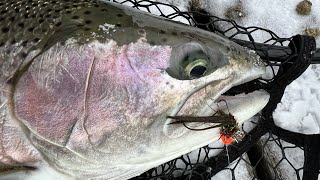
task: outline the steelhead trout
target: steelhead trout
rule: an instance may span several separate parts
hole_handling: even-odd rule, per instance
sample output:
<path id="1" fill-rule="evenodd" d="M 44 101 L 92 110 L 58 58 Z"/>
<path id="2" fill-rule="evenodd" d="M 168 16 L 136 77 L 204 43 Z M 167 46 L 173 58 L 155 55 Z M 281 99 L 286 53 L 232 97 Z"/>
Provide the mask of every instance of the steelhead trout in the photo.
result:
<path id="1" fill-rule="evenodd" d="M 112 179 L 127 179 L 138 175 L 154 167 L 215 141 L 219 138 L 219 129 L 211 129 L 203 131 L 190 131 L 180 124 L 172 124 L 173 119 L 167 116 L 209 116 L 214 114 L 214 105 L 217 99 L 226 99 L 230 112 L 239 125 L 260 111 L 268 103 L 269 95 L 264 91 L 257 91 L 246 95 L 242 94 L 232 97 L 220 96 L 232 87 L 257 78 L 265 73 L 265 65 L 255 53 L 236 44 L 221 36 L 183 24 L 152 15 L 124 6 L 107 1 L 89 0 L 1 0 L 0 5 L 0 165 L 1 177 L 5 178 L 11 175 L 32 176 L 44 169 L 49 169 L 65 178 L 89 179 L 93 178 Z M 208 126 L 202 123 L 195 123 L 194 126 Z"/>

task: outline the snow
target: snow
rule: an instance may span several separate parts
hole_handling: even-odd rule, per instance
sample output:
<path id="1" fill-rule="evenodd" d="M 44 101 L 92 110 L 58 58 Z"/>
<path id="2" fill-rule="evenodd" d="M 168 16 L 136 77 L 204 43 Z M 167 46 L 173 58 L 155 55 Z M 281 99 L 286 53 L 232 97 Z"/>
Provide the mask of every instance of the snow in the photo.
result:
<path id="1" fill-rule="evenodd" d="M 279 103 L 273 115 L 276 125 L 284 129 L 295 132 L 306 134 L 320 134 L 320 88 L 319 84 L 320 80 L 320 65 L 311 65 L 301 76 L 286 88 L 285 93 L 282 99 L 281 103 Z"/>

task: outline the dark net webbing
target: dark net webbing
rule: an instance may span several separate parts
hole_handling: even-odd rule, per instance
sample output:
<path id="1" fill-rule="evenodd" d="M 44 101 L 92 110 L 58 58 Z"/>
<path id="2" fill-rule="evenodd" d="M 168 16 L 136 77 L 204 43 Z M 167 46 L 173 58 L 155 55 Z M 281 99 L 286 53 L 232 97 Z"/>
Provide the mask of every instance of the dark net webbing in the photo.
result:
<path id="1" fill-rule="evenodd" d="M 133 0 L 120 1 L 114 0 L 114 2 L 120 3 L 173 20 L 181 19 L 193 26 L 222 35 L 239 44 L 256 51 L 264 61 L 269 72 L 267 76 L 233 88 L 226 93 L 230 94 L 247 93 L 259 89 L 264 89 L 270 93 L 270 100 L 259 116 L 242 126 L 245 136 L 243 140 L 227 147 L 218 143 L 211 144 L 152 169 L 133 179 L 209 179 L 220 171 L 227 171 L 231 175 L 232 179 L 237 179 L 238 174 L 242 171 L 239 166 L 246 167 L 252 173 L 250 179 L 259 179 L 263 180 L 276 179 L 286 179 L 283 175 L 284 171 L 288 171 L 293 175 L 290 179 L 314 180 L 318 178 L 320 166 L 320 150 L 319 145 L 320 139 L 319 135 L 305 135 L 288 131 L 280 128 L 275 125 L 272 117 L 272 113 L 282 98 L 285 88 L 305 71 L 311 63 L 316 64 L 320 62 L 320 50 L 316 48 L 315 42 L 314 38 L 302 35 L 298 35 L 288 38 L 282 38 L 278 36 L 270 30 L 258 27 L 242 27 L 232 20 L 224 19 L 210 15 L 204 10 L 197 7 L 190 6 L 188 12 L 182 12 L 175 6 L 159 2 L 154 2 L 146 0 L 137 1 Z M 289 154 L 301 154 L 302 164 L 297 163 Z M 270 153 L 280 158 L 270 159 Z M 257 34 L 262 34 L 265 39 L 261 39 Z M 283 170 L 284 163 L 287 168 Z"/>

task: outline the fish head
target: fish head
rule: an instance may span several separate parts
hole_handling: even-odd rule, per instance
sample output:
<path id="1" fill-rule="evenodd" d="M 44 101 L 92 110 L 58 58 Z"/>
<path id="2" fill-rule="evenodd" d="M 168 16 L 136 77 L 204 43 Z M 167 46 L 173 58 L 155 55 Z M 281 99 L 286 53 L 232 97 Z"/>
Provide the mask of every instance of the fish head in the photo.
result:
<path id="1" fill-rule="evenodd" d="M 96 177 L 125 179 L 136 176 L 149 169 L 217 140 L 219 136 L 219 128 L 198 132 L 189 130 L 178 124 L 172 125 L 169 116 L 182 115 L 190 116 L 213 115 L 217 109 L 212 108 L 219 100 L 224 98 L 228 107 L 225 111 L 231 112 L 239 124 L 254 115 L 264 107 L 268 101 L 269 95 L 263 91 L 256 92 L 246 96 L 226 97 L 220 96 L 232 87 L 260 77 L 265 71 L 264 63 L 254 52 L 240 46 L 219 35 L 145 13 L 117 4 L 101 1 L 80 1 L 79 3 L 59 1 L 43 2 L 35 5 L 30 12 L 31 20 L 27 19 L 23 27 L 19 27 L 20 20 L 11 24 L 2 39 L 5 43 L 1 48 L 2 54 L 1 58 L 15 60 L 15 65 L 10 66 L 8 62 L 3 62 L 1 67 L 4 71 L 1 78 L 7 88 L 5 97 L 8 103 L 8 117 L 25 136 L 24 140 L 40 154 L 43 163 L 63 173 L 77 177 Z M 42 18 L 44 12 L 49 12 L 50 17 Z M 14 7 L 8 11 L 7 15 L 16 11 Z M 10 44 L 11 38 L 15 38 L 15 42 Z M 32 1 L 22 0 L 27 4 Z"/>

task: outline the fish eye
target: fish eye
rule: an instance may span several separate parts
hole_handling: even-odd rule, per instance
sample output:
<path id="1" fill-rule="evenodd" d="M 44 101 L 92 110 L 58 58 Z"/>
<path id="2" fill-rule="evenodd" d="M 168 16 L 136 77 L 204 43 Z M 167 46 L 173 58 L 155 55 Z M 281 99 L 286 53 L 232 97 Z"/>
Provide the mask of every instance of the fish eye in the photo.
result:
<path id="1" fill-rule="evenodd" d="M 183 70 L 184 76 L 188 79 L 196 79 L 201 77 L 204 76 L 207 70 L 208 66 L 208 59 L 209 59 L 207 55 L 202 49 L 203 48 L 196 47 L 195 49 L 191 49 L 191 48 L 184 52 L 186 53 L 181 63 Z"/>
<path id="2" fill-rule="evenodd" d="M 191 62 L 186 66 L 185 71 L 185 75 L 189 77 L 191 79 L 196 79 L 202 77 L 205 73 L 207 71 L 207 67 L 208 61 L 203 59 L 196 59 L 195 61 Z"/>
<path id="3" fill-rule="evenodd" d="M 194 42 L 188 42 L 190 43 L 181 44 L 175 47 L 172 52 L 171 57 L 170 65 L 166 72 L 171 76 L 178 79 L 183 80 L 188 80 L 197 79 L 203 77 L 216 70 L 217 64 L 220 59 L 215 50 L 215 49 L 208 51 L 208 47 L 198 43 Z"/>

